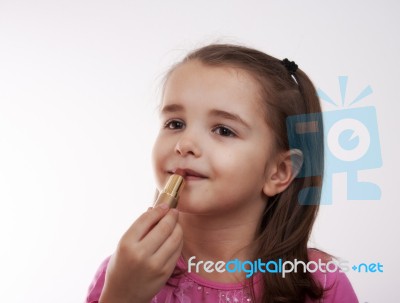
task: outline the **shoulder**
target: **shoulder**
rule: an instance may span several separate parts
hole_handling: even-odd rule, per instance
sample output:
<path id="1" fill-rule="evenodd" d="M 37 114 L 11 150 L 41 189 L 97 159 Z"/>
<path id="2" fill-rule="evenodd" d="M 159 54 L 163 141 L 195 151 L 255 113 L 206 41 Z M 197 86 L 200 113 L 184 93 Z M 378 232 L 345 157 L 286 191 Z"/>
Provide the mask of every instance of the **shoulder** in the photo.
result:
<path id="1" fill-rule="evenodd" d="M 345 273 L 345 268 L 341 268 L 338 261 L 328 254 L 316 249 L 309 249 L 308 251 L 309 261 L 314 264 L 310 267 L 314 280 L 324 289 L 324 303 L 336 302 L 351 303 L 356 303 L 358 300 L 354 290 L 348 278 Z"/>
<path id="2" fill-rule="evenodd" d="M 104 285 L 106 270 L 111 256 L 109 256 L 102 262 L 97 271 L 89 287 L 87 297 L 85 302 L 88 303 L 97 303 L 99 299 Z"/>

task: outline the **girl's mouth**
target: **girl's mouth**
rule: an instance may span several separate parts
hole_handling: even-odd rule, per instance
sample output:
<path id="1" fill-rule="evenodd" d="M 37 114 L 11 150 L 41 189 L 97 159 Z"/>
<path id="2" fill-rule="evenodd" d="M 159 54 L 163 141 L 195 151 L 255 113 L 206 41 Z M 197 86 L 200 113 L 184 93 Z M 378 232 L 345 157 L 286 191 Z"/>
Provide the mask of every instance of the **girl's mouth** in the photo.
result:
<path id="1" fill-rule="evenodd" d="M 174 170 L 169 172 L 170 173 L 181 175 L 185 180 L 200 180 L 208 178 L 204 175 L 198 172 L 191 169 L 185 168 L 178 168 Z"/>

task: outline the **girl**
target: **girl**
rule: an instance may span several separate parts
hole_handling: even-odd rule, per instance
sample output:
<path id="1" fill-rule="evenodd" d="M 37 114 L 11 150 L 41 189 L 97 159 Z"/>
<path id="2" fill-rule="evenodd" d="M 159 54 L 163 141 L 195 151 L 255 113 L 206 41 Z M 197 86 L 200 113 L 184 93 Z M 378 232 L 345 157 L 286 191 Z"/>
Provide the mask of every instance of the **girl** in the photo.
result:
<path id="1" fill-rule="evenodd" d="M 307 158 L 311 149 L 314 153 L 307 169 L 323 171 L 323 132 L 315 132 L 302 151 L 289 149 L 286 121 L 289 116 L 322 112 L 316 92 L 307 75 L 286 59 L 282 61 L 256 50 L 240 46 L 216 44 L 195 50 L 168 72 L 164 86 L 160 113 L 162 125 L 153 150 L 154 166 L 158 189 L 162 189 L 170 175 L 178 171 L 184 178 L 185 184 L 177 209 L 170 209 L 165 205 L 151 208 L 137 219 L 123 236 L 114 254 L 101 265 L 89 289 L 87 303 L 215 302 L 358 302 L 350 283 L 344 273 L 339 270 L 327 270 L 321 267 L 316 271 L 298 264 L 297 270 L 284 274 L 278 265 L 284 262 L 312 262 L 327 265 L 331 260 L 330 256 L 317 250 L 307 249 L 307 244 L 318 209 L 319 191 L 309 191 L 306 199 L 313 203 L 299 203 L 298 196 L 302 189 L 321 187 L 321 178 L 313 177 L 296 178 L 302 163 L 302 153 Z"/>

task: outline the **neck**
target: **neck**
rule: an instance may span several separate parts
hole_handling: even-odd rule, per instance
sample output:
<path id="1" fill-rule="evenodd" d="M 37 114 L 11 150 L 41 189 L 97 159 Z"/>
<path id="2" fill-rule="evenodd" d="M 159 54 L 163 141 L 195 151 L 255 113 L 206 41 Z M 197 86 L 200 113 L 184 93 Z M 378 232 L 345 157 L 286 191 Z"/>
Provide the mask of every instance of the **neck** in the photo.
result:
<path id="1" fill-rule="evenodd" d="M 184 234 L 184 245 L 182 251 L 182 256 L 186 261 L 194 255 L 196 263 L 200 261 L 204 262 L 209 261 L 215 262 L 222 261 L 226 262 L 238 258 L 240 261 L 253 260 L 255 246 L 253 244 L 261 215 L 255 217 L 253 212 L 249 212 L 250 215 L 242 215 L 238 218 L 226 214 L 222 215 L 203 215 L 191 214 L 182 212 L 179 216 L 179 223 L 181 224 Z M 212 274 L 201 271 L 197 273 L 214 281 L 231 282 L 238 279 L 238 275 L 233 276 L 231 272 L 224 275 L 220 273 Z M 262 209 L 257 213 L 262 214 Z"/>

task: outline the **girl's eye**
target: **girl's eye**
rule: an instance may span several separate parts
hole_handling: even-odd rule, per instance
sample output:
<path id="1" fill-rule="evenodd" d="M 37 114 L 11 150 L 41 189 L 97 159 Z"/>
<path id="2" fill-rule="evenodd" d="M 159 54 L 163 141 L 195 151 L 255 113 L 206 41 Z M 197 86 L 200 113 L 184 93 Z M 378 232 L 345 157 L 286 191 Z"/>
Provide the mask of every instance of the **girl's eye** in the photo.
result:
<path id="1" fill-rule="evenodd" d="M 183 128 L 184 125 L 183 122 L 175 120 L 169 120 L 171 121 L 167 121 L 164 125 L 164 128 L 173 129 L 179 129 Z"/>
<path id="2" fill-rule="evenodd" d="M 236 137 L 236 135 L 233 131 L 226 127 L 222 126 L 217 126 L 213 131 L 217 134 L 222 136 L 229 137 Z"/>

